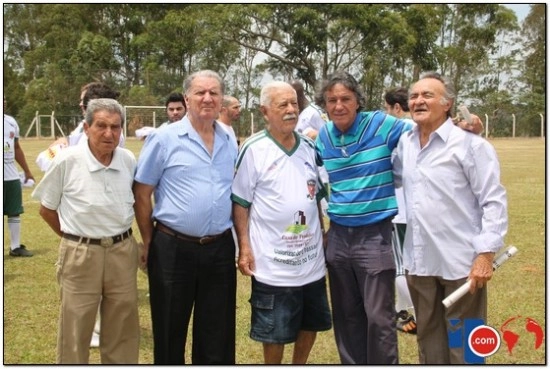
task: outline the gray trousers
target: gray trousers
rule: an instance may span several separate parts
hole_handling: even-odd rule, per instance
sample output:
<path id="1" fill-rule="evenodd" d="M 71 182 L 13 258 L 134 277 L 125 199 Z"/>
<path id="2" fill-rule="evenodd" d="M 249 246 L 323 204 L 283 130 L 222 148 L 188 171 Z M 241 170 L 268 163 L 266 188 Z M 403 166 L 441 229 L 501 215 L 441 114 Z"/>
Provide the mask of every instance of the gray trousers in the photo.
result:
<path id="1" fill-rule="evenodd" d="M 346 227 L 331 222 L 328 234 L 328 243 L 326 251 L 326 258 L 329 278 L 335 338 L 342 364 L 398 364 L 398 344 L 395 326 L 395 264 L 391 242 L 392 222 L 388 219 L 376 224 L 358 227 Z"/>

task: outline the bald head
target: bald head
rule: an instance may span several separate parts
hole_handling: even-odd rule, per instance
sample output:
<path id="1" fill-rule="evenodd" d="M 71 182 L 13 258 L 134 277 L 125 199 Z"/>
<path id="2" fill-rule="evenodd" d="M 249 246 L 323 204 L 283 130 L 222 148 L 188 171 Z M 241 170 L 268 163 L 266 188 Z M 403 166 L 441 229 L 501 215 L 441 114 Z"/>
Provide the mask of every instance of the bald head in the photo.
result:
<path id="1" fill-rule="evenodd" d="M 231 126 L 233 122 L 239 121 L 240 117 L 241 104 L 238 99 L 232 96 L 228 95 L 224 95 L 222 103 L 222 106 L 218 120 L 226 124 L 227 125 Z"/>

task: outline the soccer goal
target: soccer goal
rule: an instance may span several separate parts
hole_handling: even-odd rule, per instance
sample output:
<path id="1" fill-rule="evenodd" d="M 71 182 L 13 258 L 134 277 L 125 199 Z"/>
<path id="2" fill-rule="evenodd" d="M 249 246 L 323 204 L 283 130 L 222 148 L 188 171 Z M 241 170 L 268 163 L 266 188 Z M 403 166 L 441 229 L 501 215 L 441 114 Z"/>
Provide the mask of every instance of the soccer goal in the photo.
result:
<path id="1" fill-rule="evenodd" d="M 134 137 L 136 129 L 142 128 L 146 126 L 156 128 L 166 121 L 167 121 L 167 118 L 164 106 L 124 106 L 125 113 L 124 132 L 125 137 Z"/>

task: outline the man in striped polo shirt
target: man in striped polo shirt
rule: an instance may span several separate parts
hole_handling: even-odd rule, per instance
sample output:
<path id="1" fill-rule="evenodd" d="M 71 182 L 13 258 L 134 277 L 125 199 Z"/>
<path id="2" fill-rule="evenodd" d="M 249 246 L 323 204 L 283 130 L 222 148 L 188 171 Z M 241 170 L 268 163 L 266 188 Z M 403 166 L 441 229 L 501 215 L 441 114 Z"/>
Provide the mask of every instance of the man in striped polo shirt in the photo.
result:
<path id="1" fill-rule="evenodd" d="M 398 364 L 396 325 L 394 309 L 395 298 L 394 293 L 395 266 L 391 242 L 392 218 L 398 213 L 392 171 L 391 155 L 402 134 L 411 129 L 411 124 L 378 111 L 364 112 L 365 99 L 356 80 L 347 72 L 336 72 L 321 84 L 316 101 L 321 101 L 331 120 L 320 131 L 316 141 L 316 145 L 329 175 L 330 192 L 328 213 L 330 220 L 326 258 L 329 275 L 334 330 L 339 353 L 342 364 Z M 479 132 L 483 129 L 479 118 L 475 117 L 474 125 L 463 129 Z"/>

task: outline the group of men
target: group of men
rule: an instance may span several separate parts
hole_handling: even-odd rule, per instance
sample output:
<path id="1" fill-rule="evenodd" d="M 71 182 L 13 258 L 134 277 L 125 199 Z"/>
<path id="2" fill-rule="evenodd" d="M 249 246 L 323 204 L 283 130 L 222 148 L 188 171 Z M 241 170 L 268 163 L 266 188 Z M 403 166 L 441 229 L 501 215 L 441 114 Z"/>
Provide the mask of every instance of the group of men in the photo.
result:
<path id="1" fill-rule="evenodd" d="M 86 363 L 96 308 L 101 305 L 101 355 L 103 363 L 137 363 L 139 339 L 136 275 L 139 248 L 130 228 L 135 215 L 143 243 L 139 261 L 147 266 L 152 320 L 155 364 L 184 364 L 187 329 L 193 315 L 192 364 L 235 364 L 236 247 L 231 228 L 236 230 L 239 251 L 238 270 L 251 278 L 251 338 L 262 343 L 265 363 L 281 363 L 285 344 L 294 342 L 293 364 L 306 363 L 318 331 L 333 329 L 342 364 L 398 364 L 394 286 L 397 269 L 392 248 L 392 219 L 397 213 L 394 182 L 403 184 L 408 226 L 404 243 L 403 261 L 419 327 L 417 335 L 421 363 L 462 363 L 461 349 L 448 349 L 446 331 L 448 318 L 486 318 L 486 282 L 491 278 L 493 254 L 502 246 L 507 224 L 505 191 L 500 184 L 498 160 L 492 146 L 476 135 L 465 132 L 481 125 L 474 115 L 474 126 L 455 127 L 450 117 L 455 97 L 453 88 L 443 76 L 427 74 L 411 87 L 408 107 L 417 126 L 378 111 L 365 111 L 365 99 L 357 81 L 348 73 L 336 72 L 323 81 L 316 95 L 316 104 L 330 119 L 317 130 L 315 140 L 296 132 L 300 112 L 298 96 L 292 84 L 271 81 L 261 89 L 260 110 L 267 124 L 265 129 L 248 138 L 239 148 L 235 135 L 220 122 L 223 109 L 231 117 L 233 99 L 224 100 L 225 84 L 216 72 L 205 70 L 191 74 L 184 82 L 185 117 L 148 135 L 137 162 L 132 153 L 118 146 L 124 114 L 119 104 L 110 98 L 89 101 L 84 126 L 89 143 L 61 151 L 32 195 L 41 200 L 41 215 L 61 238 L 58 268 L 62 300 L 58 346 L 58 363 Z M 469 279 L 474 293 L 445 311 L 440 301 Z M 328 215 L 331 225 L 326 231 L 320 201 L 327 196 L 327 188 L 319 173 L 323 166 L 328 173 Z M 329 277 L 332 317 L 326 289 L 326 269 Z"/>

